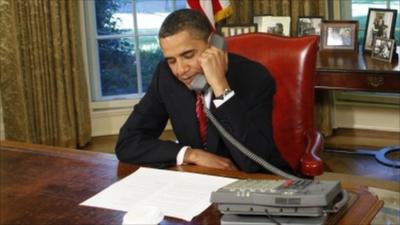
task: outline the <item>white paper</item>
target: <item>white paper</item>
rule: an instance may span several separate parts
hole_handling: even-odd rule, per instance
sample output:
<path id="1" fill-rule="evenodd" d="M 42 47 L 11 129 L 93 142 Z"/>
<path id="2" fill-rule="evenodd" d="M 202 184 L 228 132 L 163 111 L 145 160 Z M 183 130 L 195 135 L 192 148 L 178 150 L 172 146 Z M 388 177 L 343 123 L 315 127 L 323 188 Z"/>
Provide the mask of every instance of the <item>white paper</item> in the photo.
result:
<path id="1" fill-rule="evenodd" d="M 146 168 L 139 168 L 136 172 L 113 184 L 94 196 L 81 203 L 81 205 L 97 207 L 124 211 L 128 211 L 132 208 L 140 206 L 154 206 L 159 208 L 164 215 L 179 218 L 189 221 L 210 206 L 210 193 L 236 180 L 237 179 L 192 173 Z"/>

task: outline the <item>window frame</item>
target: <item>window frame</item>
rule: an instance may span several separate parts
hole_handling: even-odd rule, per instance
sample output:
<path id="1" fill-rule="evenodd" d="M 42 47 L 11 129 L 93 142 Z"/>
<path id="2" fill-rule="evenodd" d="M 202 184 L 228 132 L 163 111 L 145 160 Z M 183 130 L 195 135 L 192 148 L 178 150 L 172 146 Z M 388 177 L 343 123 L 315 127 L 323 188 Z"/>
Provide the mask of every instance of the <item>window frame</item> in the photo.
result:
<path id="1" fill-rule="evenodd" d="M 350 0 L 348 1 L 340 1 L 340 19 L 345 20 L 353 20 L 352 17 L 352 1 Z M 386 8 L 383 9 L 390 9 L 390 7 L 391 3 L 395 0 L 384 0 L 386 1 Z M 358 29 L 358 33 L 363 32 L 365 32 L 365 27 L 360 27 L 359 25 Z M 398 31 L 400 31 L 400 28 L 395 25 L 394 34 Z M 396 12 L 399 14 L 400 12 L 400 11 Z M 376 8 L 375 6 L 374 8 Z M 399 17 L 399 15 L 397 16 Z M 399 0 L 396 0 L 397 1 Z M 368 12 L 367 13 L 368 15 Z M 396 21 L 395 22 L 396 24 Z"/>
<path id="2" fill-rule="evenodd" d="M 128 102 L 136 101 L 144 96 L 145 92 L 143 92 L 142 67 L 139 38 L 147 36 L 153 36 L 158 34 L 147 34 L 143 35 L 138 32 L 138 28 L 136 6 L 135 0 L 132 1 L 133 32 L 131 32 L 124 34 L 98 35 L 97 30 L 96 17 L 95 0 L 90 1 L 83 1 L 84 25 L 85 23 L 87 60 L 89 73 L 89 87 L 91 94 L 91 100 L 94 105 L 101 105 L 100 108 L 103 108 L 104 105 L 109 105 L 111 104 L 99 103 L 107 101 Z M 98 48 L 98 40 L 105 40 L 118 39 L 121 38 L 129 38 L 134 40 L 134 48 L 136 59 L 137 89 L 137 93 L 106 96 L 102 96 L 102 92 L 100 68 L 100 64 Z"/>
<path id="3" fill-rule="evenodd" d="M 84 64 L 87 84 L 89 92 L 89 102 L 91 110 L 92 120 L 92 134 L 96 136 L 108 134 L 117 134 L 120 126 L 121 121 L 125 121 L 131 112 L 133 107 L 138 103 L 145 94 L 145 91 L 140 94 L 123 95 L 117 96 L 117 95 L 106 98 L 95 100 L 95 93 L 101 93 L 99 66 L 99 60 L 97 48 L 97 41 L 94 37 L 97 35 L 96 16 L 94 15 L 95 11 L 95 0 L 88 0 L 86 1 L 80 1 L 81 40 L 82 46 L 82 53 L 84 57 Z M 172 3 L 172 10 L 179 8 L 177 2 L 182 0 L 173 0 Z M 137 35 L 137 41 L 141 37 L 150 36 L 154 36 L 146 34 L 147 35 Z M 94 125 L 95 121 L 101 121 L 101 125 Z M 135 44 L 135 48 L 139 48 L 139 44 Z M 137 26 L 136 19 L 133 26 Z M 138 32 L 130 34 L 133 35 L 138 34 Z M 97 59 L 95 63 L 93 63 L 93 59 Z M 137 18 L 137 14 L 135 13 L 135 19 Z M 143 83 L 141 79 L 139 83 Z M 132 0 L 133 2 L 137 0 Z M 135 7 L 134 12 L 136 12 Z"/>
<path id="4" fill-rule="evenodd" d="M 400 95 L 396 93 L 386 92 L 368 92 L 356 91 L 352 92 L 342 91 L 334 91 L 333 95 L 334 97 L 335 104 L 367 105 L 373 106 L 371 105 L 387 108 L 391 108 L 399 103 L 400 99 Z M 352 20 L 352 1 L 340 1 L 340 7 L 335 10 L 340 10 L 339 15 L 341 16 L 340 20 Z M 386 8 L 389 9 L 391 4 L 393 0 L 386 0 Z M 361 31 L 365 32 L 365 27 L 360 27 L 359 25 L 358 30 L 358 34 Z M 399 31 L 400 29 L 395 27 L 394 32 Z M 358 43 L 358 45 L 362 44 L 363 43 Z M 396 18 L 399 19 L 400 17 Z"/>

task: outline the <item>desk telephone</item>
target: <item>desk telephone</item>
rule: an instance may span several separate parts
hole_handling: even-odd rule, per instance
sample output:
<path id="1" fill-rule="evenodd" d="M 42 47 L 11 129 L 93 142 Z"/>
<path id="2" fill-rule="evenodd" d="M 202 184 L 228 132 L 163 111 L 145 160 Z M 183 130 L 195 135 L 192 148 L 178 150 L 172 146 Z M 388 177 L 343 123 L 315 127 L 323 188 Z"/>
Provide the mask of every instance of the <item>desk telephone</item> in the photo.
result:
<path id="1" fill-rule="evenodd" d="M 304 179 L 294 176 L 278 169 L 256 155 L 244 146 L 228 133 L 207 108 L 203 107 L 206 115 L 223 137 L 245 155 L 271 172 L 284 178 L 281 180 L 240 180 L 227 185 L 219 189 L 211 194 L 210 202 L 217 204 L 219 210 L 223 215 L 221 219 L 221 224 L 226 225 L 252 225 L 287 224 L 306 225 L 310 224 L 315 225 L 324 224 L 328 213 L 333 213 L 338 211 L 348 202 L 348 196 L 346 191 L 342 189 L 339 181 L 319 181 Z M 199 92 L 204 91 L 208 86 L 204 75 L 200 74 L 194 78 L 191 84 L 192 89 Z M 226 45 L 224 38 L 216 34 L 212 34 L 210 38 L 210 44 L 215 46 L 225 51 Z"/>
<path id="2" fill-rule="evenodd" d="M 240 180 L 227 185 L 219 189 L 211 194 L 211 202 L 217 203 L 219 211 L 224 215 L 221 220 L 221 224 L 320 224 L 324 224 L 326 218 L 326 214 L 330 212 L 336 212 L 344 206 L 347 202 L 347 193 L 341 189 L 339 181 L 317 181 L 301 179 L 294 180 L 290 179 L 274 180 L 253 180 Z M 336 199 L 342 194 L 340 201 Z"/>

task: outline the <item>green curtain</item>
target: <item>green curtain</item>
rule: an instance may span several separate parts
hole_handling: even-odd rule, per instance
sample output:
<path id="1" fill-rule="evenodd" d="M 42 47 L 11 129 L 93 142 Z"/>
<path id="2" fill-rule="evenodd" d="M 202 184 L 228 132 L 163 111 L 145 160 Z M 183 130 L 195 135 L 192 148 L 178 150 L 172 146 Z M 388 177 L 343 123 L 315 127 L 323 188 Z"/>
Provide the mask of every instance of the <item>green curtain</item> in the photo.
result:
<path id="1" fill-rule="evenodd" d="M 90 112 L 87 83 L 84 72 L 81 42 L 80 27 L 79 1 L 51 0 L 0 0 L 0 8 L 1 58 L 1 70 L 0 85 L 4 120 L 5 138 L 9 140 L 68 147 L 77 147 L 84 146 L 90 140 L 91 132 Z"/>

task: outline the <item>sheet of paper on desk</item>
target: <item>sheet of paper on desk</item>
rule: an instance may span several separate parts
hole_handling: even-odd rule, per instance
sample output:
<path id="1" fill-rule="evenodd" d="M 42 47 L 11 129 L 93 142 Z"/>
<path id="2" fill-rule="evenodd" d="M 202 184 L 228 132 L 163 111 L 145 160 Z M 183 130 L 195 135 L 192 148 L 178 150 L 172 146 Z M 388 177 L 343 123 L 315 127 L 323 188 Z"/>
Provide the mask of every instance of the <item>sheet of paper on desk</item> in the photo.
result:
<path id="1" fill-rule="evenodd" d="M 96 195 L 81 203 L 81 205 L 105 208 L 124 211 L 128 211 L 132 208 L 138 206 L 155 206 L 161 209 L 164 215 L 183 219 L 189 221 L 195 216 L 199 214 L 207 208 L 210 204 L 209 200 L 211 192 L 236 180 L 236 179 L 192 173 L 146 168 L 139 168 L 136 172 L 113 184 Z"/>

